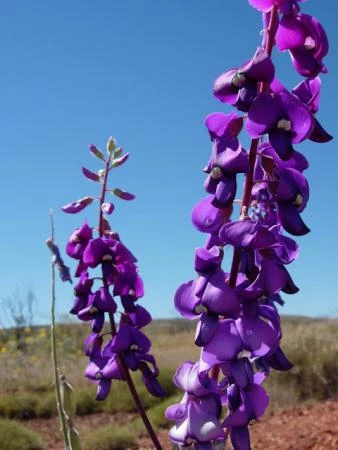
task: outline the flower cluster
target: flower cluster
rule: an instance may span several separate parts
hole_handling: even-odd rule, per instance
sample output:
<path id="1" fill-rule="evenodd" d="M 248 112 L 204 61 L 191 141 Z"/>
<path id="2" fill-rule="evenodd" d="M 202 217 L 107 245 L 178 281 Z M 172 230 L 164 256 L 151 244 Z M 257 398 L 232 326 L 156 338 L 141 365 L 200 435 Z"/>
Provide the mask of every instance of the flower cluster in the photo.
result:
<path id="1" fill-rule="evenodd" d="M 192 446 L 196 449 L 211 450 L 230 436 L 234 450 L 250 450 L 248 424 L 262 416 L 270 400 L 261 384 L 272 369 L 283 371 L 293 367 L 281 348 L 282 330 L 276 304 L 284 304 L 280 293 L 295 294 L 298 290 L 286 267 L 298 257 L 298 247 L 295 241 L 283 232 L 299 237 L 310 231 L 301 217 L 309 198 L 309 187 L 303 171 L 309 166 L 306 158 L 293 147 L 307 139 L 317 142 L 328 142 L 331 138 L 314 116 L 318 111 L 320 87 L 319 72 L 326 72 L 322 59 L 327 54 L 328 44 L 325 32 L 317 20 L 300 12 L 299 0 L 249 0 L 250 4 L 263 13 L 264 33 L 262 45 L 248 62 L 224 73 L 215 80 L 213 95 L 220 101 L 234 106 L 247 115 L 215 113 L 206 117 L 206 124 L 212 143 L 212 155 L 204 171 L 208 174 L 203 186 L 209 195 L 200 201 L 193 209 L 192 222 L 199 231 L 207 234 L 205 245 L 196 250 L 194 264 L 197 278 L 181 285 L 175 294 L 175 307 L 184 318 L 198 320 L 194 344 L 202 348 L 199 362 L 186 361 L 178 369 L 174 378 L 176 385 L 184 392 L 183 401 L 168 408 L 165 415 L 176 424 L 169 430 L 172 441 L 182 447 Z M 306 78 L 290 92 L 276 77 L 271 55 L 274 42 L 280 51 L 289 50 L 295 69 Z M 246 176 L 239 220 L 231 219 L 237 188 L 237 176 L 240 172 Z M 222 268 L 224 247 L 233 247 L 233 259 L 229 272 Z M 250 150 L 246 151 L 237 138 L 244 127 L 251 138 Z"/>
<path id="2" fill-rule="evenodd" d="M 144 384 L 150 393 L 161 397 L 164 393 L 157 379 L 159 372 L 154 358 L 149 352 L 151 345 L 149 338 L 140 330 L 151 322 L 151 314 L 137 302 L 144 295 L 143 282 L 139 275 L 135 257 L 121 241 L 118 234 L 112 231 L 107 217 L 114 211 L 114 203 L 105 201 L 107 191 L 124 200 L 132 200 L 135 196 L 118 188 L 112 189 L 107 187 L 108 174 L 113 169 L 123 164 L 128 158 L 128 154 L 122 155 L 122 148 L 117 148 L 115 142 L 111 137 L 107 144 L 107 160 L 101 151 L 92 145 L 89 150 L 95 157 L 104 162 L 105 167 L 96 173 L 82 167 L 83 175 L 90 180 L 102 184 L 101 197 L 85 197 L 62 208 L 66 213 L 77 213 L 96 200 L 99 202 L 99 224 L 97 228 L 91 228 L 86 221 L 70 235 L 66 248 L 67 254 L 78 262 L 75 274 L 77 281 L 74 290 L 74 303 L 70 312 L 81 320 L 90 322 L 91 332 L 85 343 L 85 352 L 90 360 L 84 375 L 98 384 L 97 399 L 102 400 L 106 398 L 109 392 L 112 380 L 130 381 L 129 370 L 141 372 Z M 115 323 L 115 315 L 118 311 L 121 317 L 117 330 Z M 117 309 L 116 296 L 121 299 L 121 312 Z M 109 316 L 109 329 L 105 328 L 105 318 Z"/>

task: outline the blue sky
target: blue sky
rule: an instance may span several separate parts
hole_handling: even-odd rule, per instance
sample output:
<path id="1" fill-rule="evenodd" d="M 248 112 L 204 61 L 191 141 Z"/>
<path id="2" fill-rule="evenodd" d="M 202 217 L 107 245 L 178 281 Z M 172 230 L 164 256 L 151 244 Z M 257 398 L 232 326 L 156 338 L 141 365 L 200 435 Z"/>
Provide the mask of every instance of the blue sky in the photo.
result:
<path id="1" fill-rule="evenodd" d="M 223 0 L 122 1 L 101 0 L 95 3 L 80 0 L 51 2 L 37 0 L 33 2 L 8 2 L 3 5 L 0 31 L 2 67 L 1 76 L 2 170 L 0 180 L 2 197 L 0 250 L 2 256 L 1 297 L 7 297 L 17 289 L 33 289 L 39 301 L 38 321 L 47 323 L 50 299 L 49 287 L 50 257 L 44 243 L 49 234 L 49 209 L 54 208 L 57 240 L 62 249 L 71 232 L 86 218 L 94 227 L 98 214 L 93 207 L 74 217 L 59 212 L 62 205 L 86 195 L 97 193 L 97 186 L 85 180 L 79 171 L 82 165 L 94 169 L 100 168 L 86 150 L 90 142 L 102 147 L 112 133 L 131 156 L 127 164 L 115 173 L 110 186 L 124 188 L 136 194 L 135 202 L 118 202 L 112 221 L 114 227 L 139 259 L 140 272 L 147 288 L 144 303 L 156 318 L 174 316 L 173 294 L 180 283 L 194 276 L 192 265 L 195 248 L 204 242 L 204 236 L 195 231 L 190 222 L 190 212 L 195 203 L 204 195 L 202 169 L 209 157 L 210 145 L 203 118 L 210 112 L 231 110 L 211 97 L 212 81 L 227 68 L 235 67 L 251 57 L 260 42 L 261 16 L 245 0 L 230 2 Z M 313 232 L 298 240 L 301 250 L 300 259 L 289 268 L 301 291 L 296 296 L 285 296 L 284 313 L 311 315 L 336 315 L 338 311 L 336 288 L 338 250 L 336 194 L 338 159 L 335 140 L 325 145 L 305 143 L 297 147 L 308 157 L 311 166 L 307 173 L 311 189 L 311 199 L 303 217 Z M 301 5 L 305 11 L 315 15 L 326 28 L 331 44 L 331 51 L 326 61 L 330 73 L 323 78 L 319 119 L 333 135 L 338 135 L 336 115 L 338 57 L 337 52 L 337 2 L 313 0 Z M 274 52 L 280 78 L 290 89 L 300 80 L 287 55 Z M 65 313 L 71 305 L 72 288 L 58 283 L 58 314 Z"/>

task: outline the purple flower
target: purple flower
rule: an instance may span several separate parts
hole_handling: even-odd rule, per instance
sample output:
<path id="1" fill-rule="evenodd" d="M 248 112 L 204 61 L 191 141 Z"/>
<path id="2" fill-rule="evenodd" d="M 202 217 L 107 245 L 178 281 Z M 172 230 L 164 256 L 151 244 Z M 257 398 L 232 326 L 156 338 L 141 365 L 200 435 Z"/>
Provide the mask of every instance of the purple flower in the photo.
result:
<path id="1" fill-rule="evenodd" d="M 257 95 L 257 84 L 260 82 L 265 82 L 269 83 L 273 80 L 275 71 L 274 66 L 269 55 L 262 48 L 258 48 L 252 59 L 239 68 L 229 70 L 216 79 L 214 86 L 214 96 L 222 102 L 234 105 L 240 110 L 246 112 L 248 111 L 253 101 Z"/>
<path id="2" fill-rule="evenodd" d="M 78 229 L 73 232 L 69 239 L 66 247 L 66 251 L 69 256 L 75 259 L 82 259 L 84 251 L 88 243 L 92 238 L 92 229 L 88 226 L 87 222 L 83 222 L 85 223 Z"/>
<path id="3" fill-rule="evenodd" d="M 318 111 L 320 93 L 321 81 L 318 76 L 312 79 L 307 79 L 298 84 L 292 91 L 300 100 L 302 103 L 306 104 L 310 111 L 314 114 Z M 328 142 L 332 140 L 332 136 L 328 133 L 325 130 L 321 125 L 315 117 L 314 119 L 314 126 L 312 131 L 309 137 L 309 139 L 315 142 L 322 143 Z"/>
<path id="4" fill-rule="evenodd" d="M 242 125 L 242 118 L 240 118 L 234 113 L 227 115 L 219 113 L 210 114 L 206 119 L 206 124 L 211 138 L 213 142 L 212 153 L 210 160 L 204 171 L 209 174 L 204 184 L 205 189 L 209 194 L 214 194 L 213 205 L 219 208 L 223 208 L 231 204 L 235 196 L 237 187 L 236 178 L 236 173 L 245 173 L 248 169 L 248 155 L 238 142 L 237 135 Z"/>
<path id="5" fill-rule="evenodd" d="M 276 36 L 276 43 L 280 51 L 290 50 L 293 65 L 300 74 L 306 77 L 314 77 L 321 72 L 327 72 L 326 68 L 321 60 L 327 55 L 329 47 L 327 36 L 321 24 L 312 16 L 305 14 L 297 14 L 290 16 L 284 16 L 279 25 Z"/>
<path id="6" fill-rule="evenodd" d="M 263 93 L 258 96 L 253 103 L 248 115 L 248 119 L 246 123 L 246 128 L 249 134 L 253 138 L 257 138 L 267 133 L 268 134 L 270 143 L 281 158 L 286 159 L 290 156 L 293 150 L 292 144 L 301 142 L 310 136 L 314 126 L 313 117 L 307 107 L 295 96 L 285 91 L 272 95 L 268 93 Z"/>
<path id="7" fill-rule="evenodd" d="M 197 445 L 224 438 L 225 434 L 220 421 L 221 405 L 217 396 L 209 395 L 208 397 L 198 398 L 190 396 L 185 397 L 186 402 L 181 404 L 170 406 L 166 412 L 166 417 L 170 420 L 175 420 L 176 424 L 170 430 L 169 434 L 172 441 L 182 446 L 190 446 L 193 442 L 197 444 L 196 448 L 213 448 L 211 447 L 200 447 Z"/>
<path id="8" fill-rule="evenodd" d="M 275 6 L 277 7 L 278 11 L 284 14 L 290 14 L 293 10 L 293 6 L 297 6 L 298 2 L 306 1 L 304 0 L 249 0 L 249 4 L 251 5 L 258 10 L 263 12 L 267 12 L 269 11 Z"/>

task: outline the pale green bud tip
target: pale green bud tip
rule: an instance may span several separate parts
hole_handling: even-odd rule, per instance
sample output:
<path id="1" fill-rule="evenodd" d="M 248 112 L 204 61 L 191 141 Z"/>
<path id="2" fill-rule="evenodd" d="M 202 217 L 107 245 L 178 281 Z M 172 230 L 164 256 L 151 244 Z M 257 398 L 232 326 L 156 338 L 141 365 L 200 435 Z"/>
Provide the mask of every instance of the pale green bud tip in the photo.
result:
<path id="1" fill-rule="evenodd" d="M 107 144 L 107 151 L 110 153 L 114 151 L 117 147 L 116 141 L 112 136 L 108 139 Z"/>

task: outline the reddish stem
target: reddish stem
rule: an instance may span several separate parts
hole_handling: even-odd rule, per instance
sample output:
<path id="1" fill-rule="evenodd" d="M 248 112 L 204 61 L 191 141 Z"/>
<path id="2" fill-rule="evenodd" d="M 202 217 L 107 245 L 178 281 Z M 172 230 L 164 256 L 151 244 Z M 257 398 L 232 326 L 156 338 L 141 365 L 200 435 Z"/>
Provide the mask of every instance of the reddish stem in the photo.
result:
<path id="1" fill-rule="evenodd" d="M 252 139 L 249 152 L 249 171 L 246 176 L 242 200 L 240 219 L 244 220 L 248 218 L 248 212 L 251 199 L 251 194 L 254 183 L 254 170 L 256 161 L 259 142 L 259 138 L 255 139 Z M 270 19 L 268 29 L 266 30 L 267 34 L 265 45 L 265 51 L 271 56 L 273 47 L 275 42 L 275 35 L 277 30 L 278 18 L 278 11 L 276 6 L 274 6 L 271 11 Z M 235 288 L 240 265 L 240 248 L 234 248 L 234 251 L 231 269 L 229 279 L 229 286 Z M 270 84 L 263 82 L 259 84 L 258 93 L 261 93 L 269 89 Z"/>
<path id="2" fill-rule="evenodd" d="M 143 406 L 132 379 L 129 372 L 129 369 L 124 360 L 122 354 L 117 354 L 118 362 L 120 368 L 124 379 L 126 381 L 129 390 L 139 414 L 152 441 L 156 450 L 162 450 L 162 447 L 148 418 L 147 414 Z M 104 233 L 103 224 L 103 215 L 102 206 L 105 200 L 105 195 L 106 193 L 108 176 L 111 159 L 111 155 L 110 154 L 106 162 L 105 173 L 102 185 L 102 188 L 100 198 L 99 229 L 99 236 L 102 237 Z M 116 326 L 114 316 L 112 313 L 109 313 L 111 332 L 113 338 L 116 334 Z M 108 287 L 107 281 L 103 275 L 103 282 L 104 286 Z"/>

